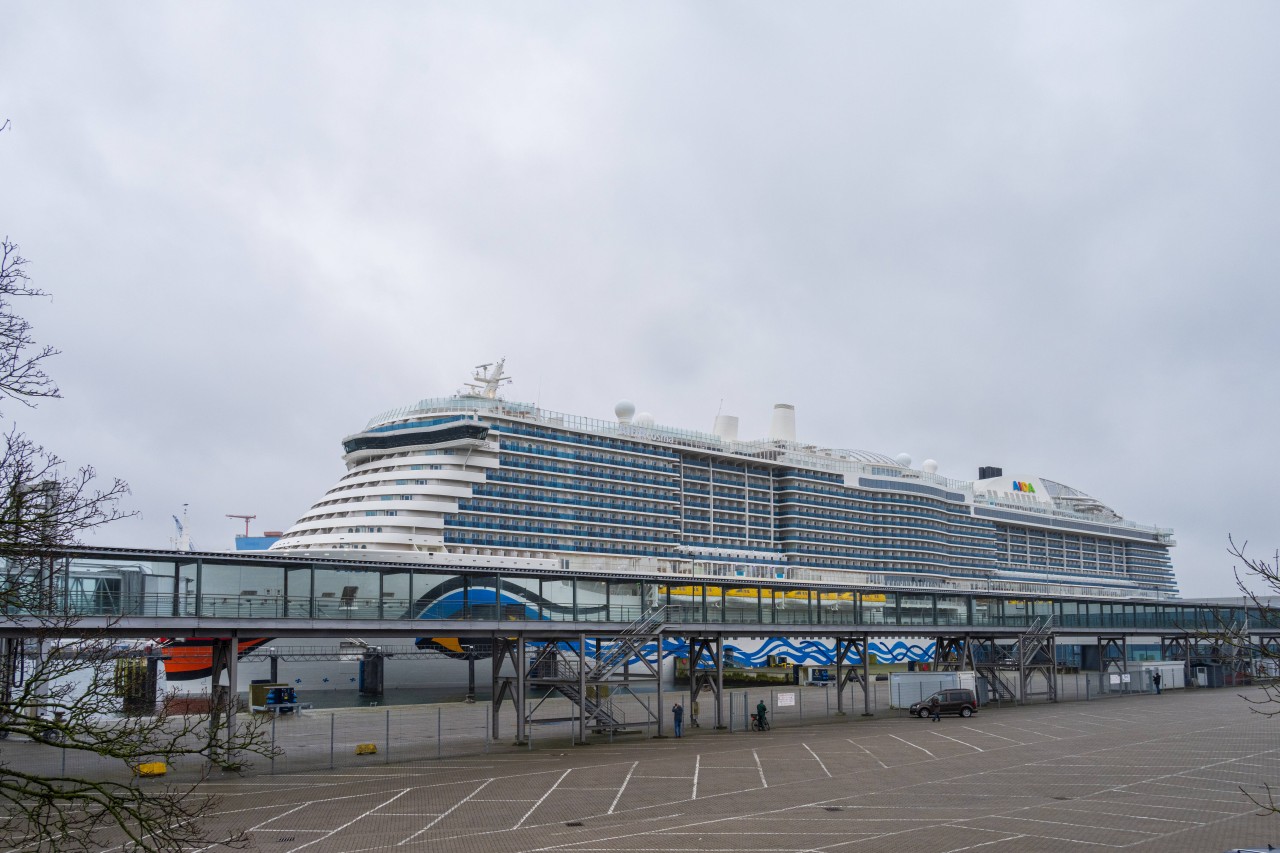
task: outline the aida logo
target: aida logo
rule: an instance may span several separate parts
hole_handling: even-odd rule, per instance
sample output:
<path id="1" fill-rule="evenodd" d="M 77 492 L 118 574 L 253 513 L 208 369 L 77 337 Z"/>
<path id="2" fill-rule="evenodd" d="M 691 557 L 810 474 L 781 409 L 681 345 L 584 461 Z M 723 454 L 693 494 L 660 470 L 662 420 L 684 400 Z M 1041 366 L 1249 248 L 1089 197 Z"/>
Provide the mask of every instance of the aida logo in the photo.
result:
<path id="1" fill-rule="evenodd" d="M 1013 481 L 1013 490 L 1016 492 L 1036 493 L 1034 487 L 1030 482 Z"/>

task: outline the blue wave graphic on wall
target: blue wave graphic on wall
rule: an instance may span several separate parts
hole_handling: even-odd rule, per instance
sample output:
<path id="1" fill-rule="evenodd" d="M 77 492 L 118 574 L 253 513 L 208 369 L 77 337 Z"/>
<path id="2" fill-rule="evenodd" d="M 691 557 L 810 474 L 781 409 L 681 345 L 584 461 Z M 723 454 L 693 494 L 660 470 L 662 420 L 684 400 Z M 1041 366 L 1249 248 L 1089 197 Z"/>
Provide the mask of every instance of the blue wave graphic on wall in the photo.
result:
<path id="1" fill-rule="evenodd" d="M 770 657 L 785 658 L 790 664 L 834 666 L 836 654 L 835 643 L 818 640 L 772 637 L 724 644 L 725 664 L 732 667 L 765 667 Z M 482 587 L 470 587 L 467 600 L 471 606 L 484 605 L 495 606 L 499 609 L 494 615 L 503 620 L 544 621 L 548 612 L 573 612 L 571 607 L 551 603 L 527 590 L 515 588 L 498 590 Z M 869 640 L 868 649 L 879 663 L 932 662 L 935 646 L 933 642 L 910 643 L 902 639 L 890 640 Z M 464 610 L 463 591 L 451 584 L 443 584 L 418 600 L 415 608 L 418 618 L 431 620 L 452 618 Z M 662 652 L 664 659 L 690 656 L 689 644 L 684 637 L 664 636 Z M 651 664 L 656 662 L 657 652 L 655 644 L 650 643 L 629 659 L 628 664 L 638 664 L 642 657 Z M 586 654 L 596 658 L 601 652 L 595 639 L 587 638 Z M 478 657 L 489 657 L 488 642 L 471 644 L 479 652 Z M 579 613 L 592 613 L 604 610 L 603 606 L 578 607 Z M 861 657 L 851 652 L 846 659 L 848 665 L 861 665 Z M 697 663 L 698 668 L 713 668 L 711 661 L 704 659 Z M 430 639 L 423 638 L 417 641 L 418 646 L 435 645 Z"/>
<path id="2" fill-rule="evenodd" d="M 756 648 L 747 648 L 740 644 L 725 643 L 725 665 L 750 668 L 767 666 L 769 656 L 786 657 L 788 664 L 834 666 L 836 658 L 835 644 L 820 641 L 773 637 L 761 639 L 752 644 Z M 904 640 L 871 641 L 867 645 L 875 660 L 881 663 L 932 662 L 936 643 L 909 643 Z M 665 637 L 663 641 L 663 658 L 688 657 L 690 653 L 688 642 L 684 638 Z M 651 643 L 642 648 L 643 657 L 651 663 L 656 662 L 656 645 Z M 862 664 L 860 656 L 851 652 L 845 659 L 849 666 Z M 698 668 L 713 668 L 713 664 L 705 658 L 698 663 Z M 594 653 L 594 643 L 588 640 L 588 653 Z M 629 662 L 638 663 L 640 658 L 634 655 Z"/>

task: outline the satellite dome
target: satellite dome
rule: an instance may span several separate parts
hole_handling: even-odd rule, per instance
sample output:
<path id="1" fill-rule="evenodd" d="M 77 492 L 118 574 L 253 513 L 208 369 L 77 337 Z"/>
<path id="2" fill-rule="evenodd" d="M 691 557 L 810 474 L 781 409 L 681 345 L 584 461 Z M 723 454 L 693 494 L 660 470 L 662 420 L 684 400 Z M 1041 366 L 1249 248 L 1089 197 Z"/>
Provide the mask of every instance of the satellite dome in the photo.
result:
<path id="1" fill-rule="evenodd" d="M 635 416 L 635 423 L 640 426 L 651 427 L 655 424 L 654 416 L 648 412 L 642 412 Z"/>
<path id="2" fill-rule="evenodd" d="M 907 453 L 903 452 L 898 454 L 894 457 L 895 461 L 902 467 L 907 468 L 911 467 L 912 457 Z"/>
<path id="3" fill-rule="evenodd" d="M 926 459 L 922 464 L 922 469 L 925 473 L 934 474 L 937 472 L 938 464 L 934 459 Z"/>
<path id="4" fill-rule="evenodd" d="M 615 415 L 620 422 L 627 423 L 631 421 L 635 413 L 636 409 L 634 403 L 628 400 L 622 400 L 615 404 L 614 410 Z"/>

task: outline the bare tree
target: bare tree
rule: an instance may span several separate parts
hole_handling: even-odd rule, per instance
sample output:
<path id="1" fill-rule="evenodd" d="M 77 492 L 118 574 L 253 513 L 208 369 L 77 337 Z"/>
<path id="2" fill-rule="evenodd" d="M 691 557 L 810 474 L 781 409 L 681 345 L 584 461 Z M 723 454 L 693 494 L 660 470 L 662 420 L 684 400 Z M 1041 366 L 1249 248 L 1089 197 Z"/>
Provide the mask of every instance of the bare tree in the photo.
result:
<path id="1" fill-rule="evenodd" d="M 242 833 L 211 840 L 200 819 L 211 803 L 199 790 L 199 783 L 213 769 L 238 769 L 248 757 L 273 755 L 262 726 L 251 721 L 211 737 L 211 718 L 223 719 L 226 710 L 209 703 L 206 714 L 190 714 L 155 694 L 156 657 L 145 657 L 109 635 L 110 627 L 95 634 L 84 629 L 84 616 L 118 614 L 117 601 L 73 601 L 61 552 L 87 532 L 130 514 L 119 507 L 129 488 L 119 478 L 102 484 L 88 465 L 68 474 L 61 460 L 10 425 L 0 448 L 0 671 L 0 741 L 0 844 L 6 849 L 91 852 L 114 846 L 138 851 L 179 851 L 213 840 L 235 847 L 247 843 Z M 57 351 L 35 344 L 30 326 L 14 307 L 16 298 L 43 295 L 30 285 L 17 244 L 0 240 L 0 398 L 28 404 L 60 395 L 44 364 Z M 187 784 L 155 788 L 137 784 L 133 773 L 149 764 L 192 767 Z M 79 771 L 67 773 L 68 757 Z"/>
<path id="2" fill-rule="evenodd" d="M 1197 632 L 1197 641 L 1207 643 L 1213 658 L 1239 662 L 1239 667 L 1246 667 L 1258 692 L 1240 695 L 1252 712 L 1268 717 L 1280 716 L 1280 683 L 1275 679 L 1280 670 L 1280 634 L 1269 640 L 1266 634 L 1273 630 L 1280 632 L 1280 552 L 1271 561 L 1247 554 L 1248 541 L 1237 544 L 1233 537 L 1228 537 L 1228 552 L 1236 561 L 1233 573 L 1236 587 L 1241 595 L 1241 604 L 1247 612 L 1244 619 L 1218 619 L 1218 623 Z M 1263 813 L 1280 814 L 1279 792 L 1268 783 L 1254 788 L 1240 787 L 1241 792 Z"/>

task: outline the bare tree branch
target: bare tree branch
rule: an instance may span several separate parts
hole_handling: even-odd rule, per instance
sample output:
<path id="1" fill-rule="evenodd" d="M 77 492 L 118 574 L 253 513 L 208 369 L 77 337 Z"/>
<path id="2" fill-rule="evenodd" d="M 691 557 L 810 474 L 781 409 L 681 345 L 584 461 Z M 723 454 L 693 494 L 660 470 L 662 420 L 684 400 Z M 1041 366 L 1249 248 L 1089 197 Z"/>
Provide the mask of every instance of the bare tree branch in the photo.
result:
<path id="1" fill-rule="evenodd" d="M 19 253 L 19 246 L 6 238 L 0 241 L 0 394 L 30 406 L 34 398 L 59 397 L 59 389 L 44 369 L 44 362 L 59 352 L 48 346 L 38 348 L 32 336 L 30 323 L 16 313 L 13 303 L 15 298 L 48 295 L 29 284 L 29 278 L 24 269 L 28 261 Z"/>
<path id="2" fill-rule="evenodd" d="M 212 769 L 240 769 L 250 758 L 275 756 L 261 720 L 238 718 L 234 731 L 227 730 L 234 690 L 204 701 L 205 713 L 187 713 L 190 705 L 155 696 L 157 658 L 110 637 L 110 628 L 93 634 L 83 630 L 86 605 L 94 615 L 123 613 L 118 601 L 73 600 L 69 559 L 56 556 L 87 532 L 132 514 L 119 506 L 129 489 L 119 478 L 100 484 L 92 466 L 67 472 L 64 462 L 11 425 L 0 440 L 0 741 L 0 849 L 81 853 L 110 849 L 175 853 L 206 845 L 246 846 L 243 833 L 211 840 L 201 819 L 213 802 L 198 786 Z M 57 350 L 35 345 L 30 325 L 13 308 L 15 298 L 44 295 L 30 284 L 17 244 L 0 240 L 0 396 L 26 403 L 60 394 L 43 365 Z M 132 774 L 143 763 L 199 767 L 196 783 L 158 788 L 136 784 Z M 82 770 L 68 773 L 67 757 Z"/>

